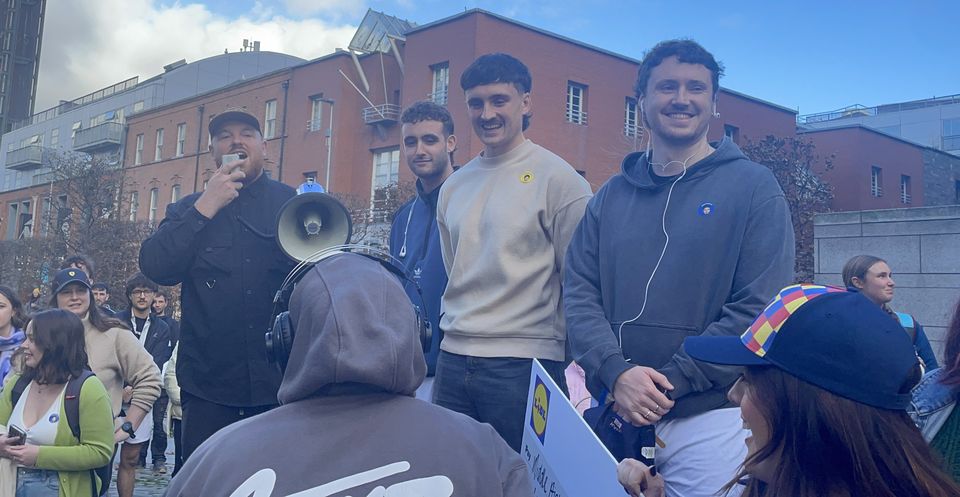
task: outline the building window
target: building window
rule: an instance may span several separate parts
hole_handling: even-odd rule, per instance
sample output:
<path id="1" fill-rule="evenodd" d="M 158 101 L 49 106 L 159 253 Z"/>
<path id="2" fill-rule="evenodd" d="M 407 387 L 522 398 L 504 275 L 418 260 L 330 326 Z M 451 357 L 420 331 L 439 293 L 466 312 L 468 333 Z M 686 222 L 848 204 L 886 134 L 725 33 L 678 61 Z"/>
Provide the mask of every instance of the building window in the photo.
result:
<path id="1" fill-rule="evenodd" d="M 901 175 L 900 186 L 900 199 L 902 204 L 909 205 L 911 202 L 911 180 L 910 176 L 906 175 Z"/>
<path id="2" fill-rule="evenodd" d="M 955 199 L 954 203 L 956 204 L 960 204 L 960 180 L 955 180 Z"/>
<path id="3" fill-rule="evenodd" d="M 17 224 L 19 209 L 19 203 L 11 203 L 8 205 L 7 230 L 7 239 L 15 239 L 17 234 Z"/>
<path id="4" fill-rule="evenodd" d="M 952 118 L 942 120 L 942 150 L 950 152 L 960 151 L 960 118 Z"/>
<path id="5" fill-rule="evenodd" d="M 264 125 L 265 124 L 264 132 L 263 134 L 265 139 L 270 139 L 275 137 L 276 129 L 276 120 L 277 100 L 270 100 L 266 102 Z"/>
<path id="6" fill-rule="evenodd" d="M 144 143 L 144 134 L 141 133 L 136 136 L 135 155 L 134 161 L 134 165 L 139 165 L 142 163 L 142 159 Z"/>
<path id="7" fill-rule="evenodd" d="M 322 97 L 311 97 L 311 116 L 308 125 L 309 132 L 315 132 L 320 130 L 322 126 L 322 106 L 323 104 Z"/>
<path id="8" fill-rule="evenodd" d="M 724 124 L 724 136 L 728 138 L 735 143 L 739 144 L 740 132 L 739 128 L 735 126 L 728 124 Z"/>
<path id="9" fill-rule="evenodd" d="M 164 128 L 159 128 L 156 133 L 156 139 L 155 156 L 154 160 L 159 162 L 162 158 L 162 151 L 164 135 Z"/>
<path id="10" fill-rule="evenodd" d="M 176 152 L 176 156 L 179 157 L 183 156 L 184 152 L 185 143 L 186 135 L 186 123 L 179 123 L 177 129 L 177 137 Z"/>
<path id="11" fill-rule="evenodd" d="M 180 199 L 181 191 L 181 186 L 180 184 L 176 184 L 172 186 L 171 191 L 171 203 L 175 203 Z"/>
<path id="12" fill-rule="evenodd" d="M 73 124 L 71 130 L 71 145 L 72 147 L 75 142 L 75 136 L 78 130 L 80 130 L 82 126 L 82 122 L 78 121 L 74 123 Z"/>
<path id="13" fill-rule="evenodd" d="M 635 98 L 627 97 L 625 105 L 624 135 L 628 137 L 638 137 L 638 122 L 637 101 Z"/>
<path id="14" fill-rule="evenodd" d="M 399 148 L 396 148 L 374 153 L 372 190 L 379 188 L 389 186 L 390 184 L 397 183 L 398 179 L 400 155 Z"/>
<path id="15" fill-rule="evenodd" d="M 148 219 L 151 224 L 156 220 L 156 215 L 158 204 L 158 198 L 159 192 L 158 188 L 153 188 L 150 190 L 149 209 L 149 215 Z"/>
<path id="16" fill-rule="evenodd" d="M 133 113 L 141 112 L 144 108 L 144 101 L 140 100 L 142 101 L 138 101 L 133 104 Z"/>
<path id="17" fill-rule="evenodd" d="M 429 97 L 432 101 L 439 105 L 446 105 L 448 100 L 449 78 L 449 62 L 445 62 L 431 66 L 432 74 L 432 91 Z"/>
<path id="18" fill-rule="evenodd" d="M 59 128 L 55 128 L 51 130 L 50 146 L 53 147 L 57 146 L 59 143 L 59 134 L 60 130 Z"/>
<path id="19" fill-rule="evenodd" d="M 586 91 L 587 87 L 573 82 L 568 82 L 567 91 L 566 116 L 567 121 L 576 124 L 583 125 L 587 125 L 586 102 Z"/>
<path id="20" fill-rule="evenodd" d="M 129 221 L 135 221 L 139 205 L 139 191 L 132 191 L 130 198 L 130 208 Z"/>
<path id="21" fill-rule="evenodd" d="M 871 169 L 871 195 L 875 197 L 883 197 L 882 180 L 882 170 L 880 167 L 872 166 Z"/>

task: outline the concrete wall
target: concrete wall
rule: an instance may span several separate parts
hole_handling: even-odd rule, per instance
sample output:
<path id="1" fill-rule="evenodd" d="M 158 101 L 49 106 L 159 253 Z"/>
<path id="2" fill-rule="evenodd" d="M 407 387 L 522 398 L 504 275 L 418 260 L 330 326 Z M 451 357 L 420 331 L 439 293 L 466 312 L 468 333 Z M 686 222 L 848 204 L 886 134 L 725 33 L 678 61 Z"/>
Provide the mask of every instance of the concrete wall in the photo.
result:
<path id="1" fill-rule="evenodd" d="M 895 297 L 891 305 L 896 310 L 913 314 L 924 327 L 939 357 L 942 353 L 944 335 L 952 311 L 960 296 L 960 206 L 934 207 L 831 213 L 817 216 L 815 220 L 815 282 L 842 286 L 841 271 L 844 264 L 853 255 L 868 254 L 885 259 L 891 267 L 896 284 Z"/>

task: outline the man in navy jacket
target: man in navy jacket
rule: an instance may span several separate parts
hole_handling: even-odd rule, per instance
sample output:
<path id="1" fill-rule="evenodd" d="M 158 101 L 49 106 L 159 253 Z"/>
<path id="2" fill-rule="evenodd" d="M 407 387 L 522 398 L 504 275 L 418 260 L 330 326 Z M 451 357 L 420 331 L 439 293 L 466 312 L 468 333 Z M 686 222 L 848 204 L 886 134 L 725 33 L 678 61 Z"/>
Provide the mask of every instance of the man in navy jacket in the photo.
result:
<path id="1" fill-rule="evenodd" d="M 419 284 L 420 296 L 416 286 L 407 281 L 404 288 L 415 305 L 426 307 L 422 310 L 432 329 L 432 343 L 425 357 L 428 365 L 427 377 L 416 393 L 419 398 L 430 400 L 436 363 L 442 334 L 439 329 L 440 300 L 448 281 L 442 258 L 436 216 L 437 201 L 441 185 L 453 171 L 452 156 L 456 143 L 452 118 L 446 108 L 431 101 L 422 101 L 409 106 L 401 116 L 403 151 L 408 166 L 417 177 L 417 195 L 399 208 L 394 217 L 391 229 L 390 244 L 391 255 L 399 260 L 410 277 Z"/>

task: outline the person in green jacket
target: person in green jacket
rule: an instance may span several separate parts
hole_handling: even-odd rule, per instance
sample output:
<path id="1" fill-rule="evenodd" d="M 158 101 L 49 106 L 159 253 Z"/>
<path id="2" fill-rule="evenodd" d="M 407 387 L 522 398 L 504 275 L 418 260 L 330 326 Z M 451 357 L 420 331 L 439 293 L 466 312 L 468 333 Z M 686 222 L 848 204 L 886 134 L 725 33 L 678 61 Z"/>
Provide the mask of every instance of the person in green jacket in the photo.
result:
<path id="1" fill-rule="evenodd" d="M 10 432 L 4 429 L 0 436 L 0 457 L 9 459 L 17 465 L 17 495 L 48 495 L 31 493 L 39 491 L 53 492 L 56 488 L 60 497 L 92 496 L 99 492 L 100 482 L 92 470 L 107 464 L 112 456 L 114 435 L 111 402 L 104 386 L 94 375 L 83 381 L 79 401 L 79 438 L 74 437 L 68 422 L 65 407 L 67 400 L 65 396 L 68 381 L 83 374 L 87 364 L 83 325 L 79 318 L 67 310 L 52 309 L 35 315 L 27 328 L 27 336 L 23 344 L 24 372 L 10 375 L 6 380 L 0 399 L 0 423 L 11 427 L 15 426 L 26 433 L 25 437 L 8 436 Z M 14 405 L 11 398 L 13 387 L 21 375 L 31 380 Z"/>

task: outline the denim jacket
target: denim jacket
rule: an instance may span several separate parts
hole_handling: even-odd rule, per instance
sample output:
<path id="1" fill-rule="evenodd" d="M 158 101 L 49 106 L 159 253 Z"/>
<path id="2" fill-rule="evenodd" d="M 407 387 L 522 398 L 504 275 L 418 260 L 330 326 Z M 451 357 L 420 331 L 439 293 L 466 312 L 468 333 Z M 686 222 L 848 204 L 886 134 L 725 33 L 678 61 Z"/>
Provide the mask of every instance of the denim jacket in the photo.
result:
<path id="1" fill-rule="evenodd" d="M 943 372 L 942 368 L 927 372 L 912 392 L 912 402 L 908 409 L 908 413 L 918 427 L 928 443 L 932 440 L 949 417 L 957 403 L 960 392 L 960 387 L 944 385 L 940 381 Z"/>

